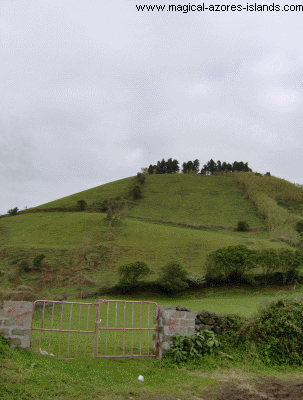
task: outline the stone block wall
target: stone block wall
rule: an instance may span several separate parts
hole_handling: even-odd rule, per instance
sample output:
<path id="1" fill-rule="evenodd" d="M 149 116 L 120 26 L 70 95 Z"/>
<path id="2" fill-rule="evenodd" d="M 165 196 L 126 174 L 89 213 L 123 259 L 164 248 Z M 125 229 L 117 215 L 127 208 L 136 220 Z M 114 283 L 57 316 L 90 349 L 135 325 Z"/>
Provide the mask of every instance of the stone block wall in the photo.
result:
<path id="1" fill-rule="evenodd" d="M 173 342 L 173 336 L 178 333 L 181 335 L 192 335 L 197 332 L 207 330 L 205 329 L 212 331 L 217 334 L 221 334 L 222 330 L 221 326 L 222 322 L 219 316 L 216 314 L 205 311 L 198 312 L 191 312 L 188 308 L 179 306 L 175 307 L 171 306 L 159 306 L 158 319 L 158 359 L 162 359 L 163 357 L 168 351 Z M 154 333 L 153 342 L 154 352 L 156 348 L 156 336 Z M 157 321 L 156 308 L 154 314 L 154 326 L 156 326 Z"/>
<path id="2" fill-rule="evenodd" d="M 2 305 L 0 305 L 0 334 L 4 336 L 5 338 L 9 338 L 11 347 L 18 345 L 22 348 L 30 348 L 31 332 L 31 326 L 33 311 L 33 303 L 25 301 L 4 301 Z"/>
<path id="3" fill-rule="evenodd" d="M 197 313 L 191 312 L 185 307 L 159 306 L 159 310 L 158 333 L 158 358 L 161 359 L 166 354 L 173 342 L 173 336 L 178 333 L 182 335 L 191 335 L 195 333 L 195 320 L 197 316 Z M 156 316 L 154 312 L 154 326 L 156 326 Z M 154 349 L 155 347 L 155 334 L 154 336 Z"/>

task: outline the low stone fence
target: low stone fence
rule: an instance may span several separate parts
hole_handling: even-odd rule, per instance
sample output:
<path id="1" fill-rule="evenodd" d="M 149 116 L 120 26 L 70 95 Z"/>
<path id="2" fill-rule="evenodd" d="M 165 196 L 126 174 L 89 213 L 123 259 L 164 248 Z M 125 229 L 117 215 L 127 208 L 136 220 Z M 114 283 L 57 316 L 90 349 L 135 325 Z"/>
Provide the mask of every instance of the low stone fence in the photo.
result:
<path id="1" fill-rule="evenodd" d="M 2 305 L 0 305 L 0 334 L 6 338 L 10 340 L 11 347 L 18 345 L 22 348 L 30 348 L 31 332 L 31 327 L 33 308 L 33 302 L 21 301 L 4 301 Z"/>

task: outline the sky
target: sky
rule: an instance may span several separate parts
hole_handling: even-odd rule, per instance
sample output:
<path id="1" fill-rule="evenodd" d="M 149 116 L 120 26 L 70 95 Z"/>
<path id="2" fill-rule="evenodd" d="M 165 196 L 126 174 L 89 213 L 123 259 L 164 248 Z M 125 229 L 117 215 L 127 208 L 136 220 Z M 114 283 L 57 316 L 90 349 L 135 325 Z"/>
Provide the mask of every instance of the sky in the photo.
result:
<path id="1" fill-rule="evenodd" d="M 292 3 L 279 2 L 280 11 L 224 11 L 227 4 L 248 7 L 246 2 L 218 2 L 223 11 L 195 10 L 202 1 L 184 2 L 177 0 L 117 0 L 113 1 L 91 0 L 0 0 L 0 214 L 6 214 L 9 209 L 32 207 L 113 181 L 135 175 L 144 167 L 170 157 L 181 163 L 199 158 L 201 166 L 211 159 L 229 162 L 244 161 L 255 171 L 273 175 L 302 185 L 303 115 L 303 28 L 302 11 L 285 11 Z M 145 5 L 165 6 L 164 11 L 141 9 Z M 169 10 L 170 5 L 175 5 L 176 11 Z M 215 3 L 205 2 L 205 8 Z"/>

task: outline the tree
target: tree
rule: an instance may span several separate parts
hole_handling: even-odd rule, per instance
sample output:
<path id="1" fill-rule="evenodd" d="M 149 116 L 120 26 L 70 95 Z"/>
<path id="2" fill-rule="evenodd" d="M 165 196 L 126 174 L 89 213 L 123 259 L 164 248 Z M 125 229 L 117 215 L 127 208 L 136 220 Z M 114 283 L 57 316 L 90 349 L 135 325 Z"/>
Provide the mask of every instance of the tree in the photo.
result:
<path id="1" fill-rule="evenodd" d="M 136 262 L 130 263 L 123 265 L 118 268 L 118 270 L 120 277 L 120 283 L 125 284 L 133 284 L 131 285 L 138 283 L 138 280 L 141 279 L 151 273 L 151 271 L 147 264 L 144 262 L 138 261 Z"/>
<path id="2" fill-rule="evenodd" d="M 154 166 L 150 164 L 148 168 L 148 173 L 150 174 L 154 174 L 155 170 L 155 166 Z"/>
<path id="3" fill-rule="evenodd" d="M 174 159 L 172 163 L 172 172 L 175 173 L 179 172 L 180 168 L 179 165 L 179 161 L 175 159 Z"/>
<path id="4" fill-rule="evenodd" d="M 193 167 L 197 174 L 199 171 L 200 163 L 198 159 L 195 159 L 193 162 Z"/>
<path id="5" fill-rule="evenodd" d="M 186 281 L 187 275 L 188 277 L 188 273 L 182 266 L 182 265 L 175 261 L 172 261 L 161 268 L 161 273 L 160 271 L 159 277 L 157 281 L 158 283 L 167 294 L 171 294 L 185 289 L 188 287 L 188 283 Z"/>
<path id="6" fill-rule="evenodd" d="M 277 251 L 274 249 L 263 249 L 258 252 L 257 264 L 261 266 L 263 271 L 263 273 L 266 279 L 266 284 L 268 281 L 268 275 L 279 268 L 279 257 Z"/>
<path id="7" fill-rule="evenodd" d="M 283 285 L 285 285 L 288 271 L 291 270 L 294 265 L 295 257 L 295 252 L 286 248 L 280 248 L 282 249 L 278 249 L 279 267 L 282 273 L 283 277 Z"/>
<path id="8" fill-rule="evenodd" d="M 18 207 L 13 208 L 15 209 L 11 209 L 6 212 L 12 216 L 16 215 L 19 209 L 18 208 Z"/>
<path id="9" fill-rule="evenodd" d="M 207 256 L 205 266 L 206 272 L 206 278 L 214 279 L 219 277 L 224 280 L 228 279 L 232 275 L 239 278 L 243 276 L 243 274 L 254 267 L 257 259 L 257 254 L 255 251 L 251 250 L 244 245 L 236 245 L 234 246 L 225 247 L 219 249 Z"/>
<path id="10" fill-rule="evenodd" d="M 101 211 L 106 212 L 107 214 L 107 218 L 109 221 L 109 227 L 111 227 L 112 221 L 122 218 L 127 212 L 128 211 L 126 201 L 120 197 L 115 197 L 117 198 L 109 198 L 103 201 L 103 202 L 100 207 Z"/>

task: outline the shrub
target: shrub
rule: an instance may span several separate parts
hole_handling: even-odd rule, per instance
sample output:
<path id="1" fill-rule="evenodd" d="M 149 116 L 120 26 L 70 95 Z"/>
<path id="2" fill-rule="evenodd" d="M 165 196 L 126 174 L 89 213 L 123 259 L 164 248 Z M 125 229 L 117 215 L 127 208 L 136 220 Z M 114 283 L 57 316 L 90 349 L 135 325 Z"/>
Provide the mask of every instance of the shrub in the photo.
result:
<path id="1" fill-rule="evenodd" d="M 84 211 L 87 205 L 86 201 L 84 200 L 78 200 L 77 203 L 77 207 L 80 211 Z"/>
<path id="2" fill-rule="evenodd" d="M 206 330 L 190 336 L 183 336 L 176 334 L 173 338 L 173 343 L 168 352 L 168 356 L 174 359 L 174 361 L 178 363 L 190 359 L 196 359 L 201 357 L 207 353 L 212 353 L 214 348 L 218 347 L 220 344 L 216 337 L 215 333 L 211 331 Z"/>
<path id="3" fill-rule="evenodd" d="M 202 286 L 206 281 L 204 276 L 199 273 L 192 273 L 187 279 L 187 281 L 191 286 L 196 287 Z"/>
<path id="4" fill-rule="evenodd" d="M 29 262 L 26 260 L 25 260 L 20 263 L 20 267 L 21 271 L 25 272 L 29 272 L 31 268 L 30 269 Z"/>
<path id="5" fill-rule="evenodd" d="M 239 331 L 235 337 L 238 341 L 244 341 L 249 340 L 255 343 L 257 352 L 262 360 L 267 364 L 290 365 L 294 364 L 303 365 L 302 355 L 303 349 L 302 309 L 302 299 L 280 299 L 264 306 L 259 310 L 258 314 Z"/>
<path id="6" fill-rule="evenodd" d="M 136 177 L 137 181 L 141 184 L 144 184 L 145 183 L 146 175 L 144 173 L 140 173 L 138 172 Z"/>
<path id="7" fill-rule="evenodd" d="M 188 288 L 188 284 L 186 280 L 188 273 L 178 262 L 173 261 L 167 264 L 162 268 L 157 282 L 166 294 L 172 294 Z"/>
<path id="8" fill-rule="evenodd" d="M 138 261 L 136 262 L 130 263 L 120 266 L 118 270 L 120 277 L 120 281 L 119 279 L 120 284 L 129 285 L 129 284 L 133 285 L 139 282 L 138 281 L 138 280 L 148 275 L 151 271 L 147 264 L 144 262 Z"/>
<path id="9" fill-rule="evenodd" d="M 230 246 L 225 248 L 221 248 L 212 253 L 208 255 L 205 264 L 206 275 L 205 277 L 208 282 L 220 281 L 221 282 L 232 279 L 233 276 L 237 281 L 246 272 L 254 267 L 257 259 L 257 252 L 249 249 L 244 245 L 237 245 L 235 246 Z"/>
<path id="10" fill-rule="evenodd" d="M 141 189 L 140 185 L 136 184 L 138 185 L 135 185 L 133 189 L 132 189 L 130 193 L 133 199 L 135 200 L 139 199 L 143 197 L 142 189 Z"/>
<path id="11" fill-rule="evenodd" d="M 18 208 L 18 207 L 13 208 L 15 209 L 11 209 L 6 212 L 12 216 L 16 215 L 19 209 Z"/>
<path id="12" fill-rule="evenodd" d="M 33 261 L 33 266 L 35 270 L 41 270 L 42 266 L 42 261 L 46 256 L 44 254 L 40 254 L 36 256 Z"/>
<path id="13" fill-rule="evenodd" d="M 240 232 L 250 231 L 249 230 L 249 226 L 247 222 L 245 221 L 239 221 L 237 226 L 237 230 Z"/>
<path id="14" fill-rule="evenodd" d="M 299 233 L 303 233 L 303 221 L 298 221 L 296 225 L 296 231 Z"/>

